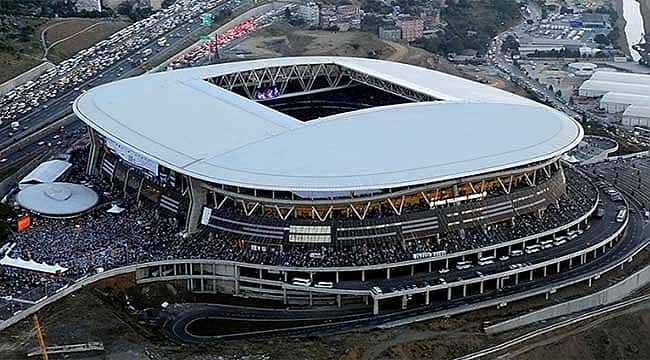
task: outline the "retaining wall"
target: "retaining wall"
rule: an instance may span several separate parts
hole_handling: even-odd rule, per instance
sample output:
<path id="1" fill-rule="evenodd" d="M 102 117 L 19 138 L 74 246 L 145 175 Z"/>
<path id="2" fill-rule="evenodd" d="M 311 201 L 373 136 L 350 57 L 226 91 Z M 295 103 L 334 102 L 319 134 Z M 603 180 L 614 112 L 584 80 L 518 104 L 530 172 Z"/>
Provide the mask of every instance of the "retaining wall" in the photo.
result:
<path id="1" fill-rule="evenodd" d="M 610 287 L 590 295 L 552 306 L 507 320 L 490 326 L 485 328 L 485 332 L 489 334 L 494 334 L 514 329 L 544 320 L 555 318 L 587 310 L 596 307 L 609 304 L 620 301 L 631 294 L 650 283 L 650 265 L 635 273 L 622 281 L 615 284 Z"/>
<path id="2" fill-rule="evenodd" d="M 11 79 L 6 81 L 0 85 L 0 96 L 4 95 L 15 88 L 36 78 L 50 69 L 56 66 L 49 62 L 44 62 L 22 73 Z"/>

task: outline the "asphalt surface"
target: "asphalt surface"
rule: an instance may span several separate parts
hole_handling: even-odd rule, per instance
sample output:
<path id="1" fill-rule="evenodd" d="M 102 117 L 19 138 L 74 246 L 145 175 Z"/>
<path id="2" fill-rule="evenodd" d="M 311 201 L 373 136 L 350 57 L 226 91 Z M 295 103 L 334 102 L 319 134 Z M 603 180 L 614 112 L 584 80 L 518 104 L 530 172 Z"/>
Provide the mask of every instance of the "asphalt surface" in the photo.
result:
<path id="1" fill-rule="evenodd" d="M 152 49 L 153 53 L 148 57 L 144 56 L 140 50 L 131 52 L 121 60 L 102 70 L 95 76 L 79 84 L 72 85 L 64 92 L 58 93 L 56 97 L 42 103 L 38 107 L 14 120 L 20 122 L 20 129 L 16 131 L 11 129 L 8 122 L 0 124 L 0 149 L 4 149 L 8 146 L 31 134 L 34 129 L 42 127 L 72 113 L 72 103 L 84 90 L 134 75 L 144 71 L 156 59 L 156 55 L 165 50 L 176 47 L 190 39 L 204 29 L 201 24 L 200 17 L 196 17 L 192 23 L 183 24 L 156 37 L 152 37 L 150 42 L 140 48 Z M 0 172 L 13 162 L 29 155 L 36 149 L 32 146 L 28 146 L 8 153 L 0 150 Z M 225 1 L 208 12 L 215 15 L 226 9 L 235 9 L 230 1 Z M 32 145 L 45 140 L 45 145 L 52 142 L 46 137 L 34 138 Z M 157 41 L 162 37 L 166 37 L 168 46 L 160 46 Z M 75 124 L 72 130 L 76 130 L 79 125 Z"/>
<path id="2" fill-rule="evenodd" d="M 428 306 L 420 306 L 401 311 L 390 310 L 373 317 L 368 310 L 367 316 L 349 320 L 335 319 L 330 323 L 297 327 L 288 329 L 268 330 L 252 334 L 236 334 L 204 337 L 191 335 L 187 330 L 188 324 L 197 319 L 214 317 L 223 318 L 243 318 L 260 315 L 257 310 L 242 307 L 238 310 L 233 306 L 225 312 L 218 308 L 197 308 L 189 307 L 180 312 L 169 315 L 162 327 L 163 333 L 171 340 L 180 343 L 207 343 L 219 340 L 258 337 L 289 336 L 317 334 L 321 335 L 375 327 L 382 324 L 429 313 L 442 312 L 464 306 L 468 306 L 527 292 L 531 292 L 546 288 L 557 287 L 575 278 L 586 276 L 609 266 L 620 263 L 644 247 L 650 239 L 650 229 L 637 204 L 631 201 L 631 209 L 627 231 L 606 253 L 582 265 L 576 265 L 572 269 L 545 277 L 505 287 L 501 292 L 494 291 L 455 298 L 450 301 L 439 302 Z M 601 219 L 593 219 L 590 228 L 577 238 L 562 246 L 551 248 L 525 257 L 526 262 L 534 263 L 546 260 L 584 248 L 616 231 L 621 225 L 614 220 L 617 208 L 622 203 L 610 201 L 608 197 L 600 195 L 607 214 Z M 507 262 L 480 267 L 480 271 L 485 274 L 504 271 L 511 262 L 523 261 L 523 257 L 513 259 Z M 397 286 L 404 286 L 413 283 L 421 283 L 420 279 L 406 277 L 402 279 L 390 279 Z M 465 271 L 448 272 L 447 277 L 475 275 L 476 268 Z M 326 310 L 321 313 L 315 312 L 311 315 L 325 316 L 333 312 Z M 264 316 L 268 317 L 274 310 L 264 309 Z M 287 310 L 280 310 L 285 315 L 276 314 L 280 318 L 286 318 Z"/>

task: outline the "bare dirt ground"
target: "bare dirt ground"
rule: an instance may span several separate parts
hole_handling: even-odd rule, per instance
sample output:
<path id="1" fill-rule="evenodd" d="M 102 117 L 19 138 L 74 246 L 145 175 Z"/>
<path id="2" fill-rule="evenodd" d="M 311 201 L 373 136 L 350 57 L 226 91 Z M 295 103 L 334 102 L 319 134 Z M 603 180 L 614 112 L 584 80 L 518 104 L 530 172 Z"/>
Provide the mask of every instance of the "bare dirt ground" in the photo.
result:
<path id="1" fill-rule="evenodd" d="M 338 32 L 295 30 L 282 26 L 273 26 L 261 31 L 238 45 L 236 49 L 252 53 L 256 57 L 298 56 L 303 55 L 308 56 L 323 55 L 379 58 L 431 68 L 450 73 L 459 75 L 458 71 L 444 59 L 421 49 L 381 40 L 375 35 L 364 32 Z"/>
<path id="2" fill-rule="evenodd" d="M 99 22 L 103 22 L 103 20 L 89 19 L 79 18 L 81 19 L 69 19 L 60 19 L 54 22 L 48 26 L 45 34 L 45 38 L 48 45 L 80 31 L 89 26 L 95 24 Z"/>
<path id="3" fill-rule="evenodd" d="M 646 340 L 650 335 L 650 304 L 643 303 L 626 311 L 610 315 L 588 323 L 582 323 L 575 327 L 557 334 L 553 334 L 529 343 L 522 347 L 514 349 L 500 358 L 505 359 L 538 360 L 556 359 L 577 360 L 583 359 L 604 360 L 614 359 L 627 360 L 647 359 L 650 355 L 650 343 Z"/>
<path id="4" fill-rule="evenodd" d="M 381 40 L 374 34 L 363 32 L 337 32 L 296 30 L 284 25 L 274 25 L 259 32 L 236 46 L 236 50 L 249 53 L 254 57 L 269 57 L 311 55 L 322 55 L 364 57 L 378 58 L 420 66 L 463 77 L 472 80 L 481 82 L 498 88 L 525 96 L 527 95 L 512 84 L 497 77 L 490 77 L 472 70 L 454 66 L 443 57 L 428 52 L 424 50 L 407 45 Z"/>
<path id="5" fill-rule="evenodd" d="M 48 56 L 49 59 L 57 63 L 70 57 L 77 52 L 90 46 L 106 38 L 129 24 L 128 22 L 120 21 L 111 21 L 109 22 L 102 22 L 91 28 L 56 45 L 50 49 Z M 95 20 L 91 22 L 84 20 L 80 20 L 63 24 L 55 27 L 47 31 L 47 45 L 53 44 L 56 41 L 63 39 L 80 31 L 99 22 Z"/>

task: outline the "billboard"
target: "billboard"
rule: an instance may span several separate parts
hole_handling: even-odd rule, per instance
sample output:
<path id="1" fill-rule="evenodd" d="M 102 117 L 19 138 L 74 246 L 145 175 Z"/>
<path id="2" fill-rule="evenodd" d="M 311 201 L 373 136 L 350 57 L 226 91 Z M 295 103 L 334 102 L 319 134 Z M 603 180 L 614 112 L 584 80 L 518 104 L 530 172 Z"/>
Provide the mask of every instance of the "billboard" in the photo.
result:
<path id="1" fill-rule="evenodd" d="M 25 215 L 17 220 L 17 231 L 20 232 L 21 232 L 28 229 L 31 225 L 31 218 L 29 215 Z"/>
<path id="2" fill-rule="evenodd" d="M 107 138 L 106 139 L 106 146 L 113 152 L 125 161 L 136 167 L 137 167 L 155 176 L 158 176 L 158 163 L 134 151 L 127 146 L 113 141 Z"/>

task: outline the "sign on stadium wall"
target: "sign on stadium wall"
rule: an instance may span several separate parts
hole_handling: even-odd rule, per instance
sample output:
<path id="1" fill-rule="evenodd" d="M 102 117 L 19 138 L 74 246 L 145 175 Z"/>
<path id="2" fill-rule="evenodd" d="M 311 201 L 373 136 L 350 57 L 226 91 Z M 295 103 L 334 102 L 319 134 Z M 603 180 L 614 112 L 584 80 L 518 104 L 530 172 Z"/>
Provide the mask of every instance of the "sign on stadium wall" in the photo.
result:
<path id="1" fill-rule="evenodd" d="M 126 146 L 113 141 L 107 138 L 105 143 L 108 148 L 121 158 L 131 164 L 146 171 L 155 176 L 158 176 L 158 163 L 150 159 L 145 157 Z"/>

